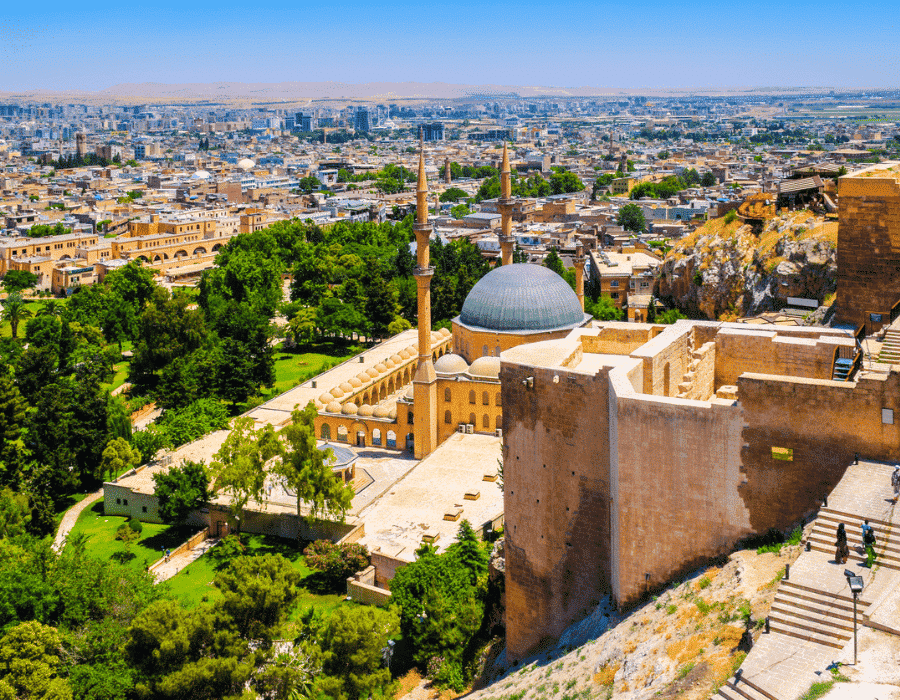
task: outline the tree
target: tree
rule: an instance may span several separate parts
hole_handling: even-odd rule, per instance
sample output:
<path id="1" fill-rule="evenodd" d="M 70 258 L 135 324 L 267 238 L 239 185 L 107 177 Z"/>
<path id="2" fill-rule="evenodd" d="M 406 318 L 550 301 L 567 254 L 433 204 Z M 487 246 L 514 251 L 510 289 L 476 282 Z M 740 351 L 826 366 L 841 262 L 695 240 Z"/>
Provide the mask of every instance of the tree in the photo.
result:
<path id="1" fill-rule="evenodd" d="M 223 597 L 218 606 L 231 620 L 235 628 L 247 639 L 269 643 L 279 633 L 279 627 L 284 621 L 289 610 L 300 594 L 301 574 L 281 555 L 266 554 L 261 556 L 245 556 L 232 560 L 226 568 L 215 577 L 214 584 L 222 593 Z"/>
<path id="2" fill-rule="evenodd" d="M 19 292 L 25 289 L 34 287 L 38 281 L 38 276 L 28 271 L 15 269 L 9 270 L 3 278 L 2 283 L 3 288 L 8 292 Z"/>
<path id="3" fill-rule="evenodd" d="M 566 272 L 564 264 L 559 256 L 556 248 L 551 248 L 544 261 L 544 267 L 545 267 L 555 272 L 559 275 L 564 278 Z"/>
<path id="4" fill-rule="evenodd" d="M 297 494 L 297 513 L 301 515 L 301 504 L 306 503 L 309 509 L 307 518 L 311 520 L 318 517 L 333 517 L 342 521 L 351 504 L 354 489 L 344 483 L 340 476 L 333 473 L 329 464 L 332 458 L 331 450 L 321 450 L 317 447 L 314 422 L 317 412 L 311 401 L 303 410 L 293 409 L 291 423 L 280 430 L 281 446 L 281 459 L 273 468 L 284 478 L 286 486 Z"/>
<path id="5" fill-rule="evenodd" d="M 626 230 L 638 233 L 642 232 L 646 230 L 646 222 L 642 209 L 636 204 L 626 204 L 620 208 L 617 217 L 617 224 Z"/>
<path id="6" fill-rule="evenodd" d="M 124 472 L 139 465 L 141 460 L 141 455 L 139 451 L 131 446 L 128 441 L 121 437 L 117 437 L 109 441 L 103 452 L 100 468 L 100 473 L 111 479 Z"/>
<path id="7" fill-rule="evenodd" d="M 366 700 L 371 697 L 391 697 L 391 672 L 382 665 L 382 651 L 392 637 L 396 636 L 399 630 L 399 621 L 396 613 L 368 606 L 340 607 L 325 621 L 316 638 L 321 649 L 322 675 L 315 684 L 315 689 L 327 697 Z"/>
<path id="8" fill-rule="evenodd" d="M 265 486 L 266 465 L 279 451 L 278 438 L 270 424 L 253 431 L 254 420 L 248 416 L 236 418 L 233 426 L 210 466 L 214 478 L 213 491 L 221 490 L 229 495 L 231 510 L 239 532 L 244 509 L 251 499 L 260 500 Z"/>
<path id="9" fill-rule="evenodd" d="M 462 198 L 466 198 L 469 196 L 467 192 L 457 187 L 451 187 L 442 192 L 439 198 L 439 201 L 444 202 L 455 202 Z"/>
<path id="10" fill-rule="evenodd" d="M 466 216 L 471 213 L 471 211 L 467 204 L 463 203 L 451 207 L 450 212 L 451 216 L 455 219 L 460 219 Z"/>
<path id="11" fill-rule="evenodd" d="M 595 319 L 606 321 L 619 321 L 624 319 L 625 315 L 624 311 L 616 306 L 608 295 L 599 295 L 596 301 L 586 300 L 585 309 L 588 313 L 592 314 Z"/>
<path id="12" fill-rule="evenodd" d="M 309 194 L 322 188 L 322 186 L 319 180 L 311 175 L 303 178 L 298 181 L 298 189 L 302 191 L 305 194 Z"/>
<path id="13" fill-rule="evenodd" d="M 25 421 L 27 407 L 11 376 L 3 373 L 0 377 L 0 442 L 0 485 L 6 485 L 14 483 L 17 479 L 17 472 L 20 465 L 20 456 L 19 441 Z"/>
<path id="14" fill-rule="evenodd" d="M 464 519 L 460 524 L 457 535 L 457 541 L 448 548 L 448 552 L 457 558 L 460 563 L 469 571 L 472 585 L 476 586 L 480 578 L 486 575 L 488 566 L 488 554 L 468 520 Z"/>
<path id="15" fill-rule="evenodd" d="M 701 177 L 700 184 L 704 187 L 712 187 L 716 185 L 717 181 L 716 176 L 710 171 L 706 171 Z"/>
<path id="16" fill-rule="evenodd" d="M 72 696 L 71 688 L 66 680 L 59 675 L 62 670 L 62 646 L 58 630 L 35 621 L 21 622 L 8 631 L 0 640 L 0 699 L 28 698 L 38 700 L 70 700 Z"/>
<path id="17" fill-rule="evenodd" d="M 315 570 L 324 572 L 333 588 L 342 586 L 347 578 L 353 574 L 366 568 L 370 562 L 367 549 L 362 545 L 355 543 L 335 543 L 328 540 L 317 540 L 306 547 L 303 552 L 307 566 Z"/>
<path id="18" fill-rule="evenodd" d="M 159 505 L 159 514 L 164 523 L 184 523 L 192 511 L 200 507 L 209 500 L 208 488 L 209 482 L 204 463 L 184 460 L 180 467 L 173 467 L 167 472 L 160 472 L 153 475 L 155 490 Z"/>
<path id="19" fill-rule="evenodd" d="M 4 321 L 10 322 L 11 327 L 12 337 L 16 340 L 19 323 L 23 320 L 32 316 L 32 312 L 26 307 L 26 303 L 19 292 L 11 292 L 3 303 L 1 316 Z"/>
<path id="20" fill-rule="evenodd" d="M 0 492 L 0 539 L 11 539 L 23 535 L 27 532 L 30 519 L 29 499 L 26 494 L 16 492 L 4 487 Z"/>

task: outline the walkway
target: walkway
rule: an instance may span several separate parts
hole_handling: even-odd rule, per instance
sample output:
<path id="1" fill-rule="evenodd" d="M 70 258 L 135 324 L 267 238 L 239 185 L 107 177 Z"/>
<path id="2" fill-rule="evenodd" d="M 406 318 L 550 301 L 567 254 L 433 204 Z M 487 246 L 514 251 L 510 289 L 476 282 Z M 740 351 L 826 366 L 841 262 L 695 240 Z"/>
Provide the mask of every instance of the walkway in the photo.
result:
<path id="1" fill-rule="evenodd" d="M 156 578 L 155 583 L 159 583 L 173 577 L 216 545 L 220 540 L 216 538 L 209 538 L 199 543 L 196 547 L 171 556 L 168 562 L 161 563 L 154 571 Z"/>
<path id="2" fill-rule="evenodd" d="M 103 496 L 103 488 L 85 497 L 84 499 L 67 510 L 61 521 L 52 546 L 54 551 L 59 552 L 62 548 L 69 533 L 73 528 L 81 513 Z"/>
<path id="3" fill-rule="evenodd" d="M 890 482 L 893 466 L 881 463 L 861 462 L 850 466 L 819 512 L 808 538 L 808 548 L 790 568 L 789 578 L 781 582 L 770 612 L 770 633 L 761 635 L 741 667 L 739 682 L 733 676 L 715 696 L 715 700 L 792 700 L 806 691 L 812 683 L 829 679 L 828 666 L 835 662 L 853 663 L 853 599 L 843 572 L 847 568 L 864 579 L 865 587 L 858 601 L 858 621 L 860 626 L 867 625 L 900 634 L 896 613 L 900 601 L 900 510 L 894 507 Z M 865 568 L 860 526 L 867 517 L 876 532 L 878 560 L 872 570 Z M 851 554 L 845 566 L 834 561 L 834 543 L 837 524 L 845 523 Z"/>

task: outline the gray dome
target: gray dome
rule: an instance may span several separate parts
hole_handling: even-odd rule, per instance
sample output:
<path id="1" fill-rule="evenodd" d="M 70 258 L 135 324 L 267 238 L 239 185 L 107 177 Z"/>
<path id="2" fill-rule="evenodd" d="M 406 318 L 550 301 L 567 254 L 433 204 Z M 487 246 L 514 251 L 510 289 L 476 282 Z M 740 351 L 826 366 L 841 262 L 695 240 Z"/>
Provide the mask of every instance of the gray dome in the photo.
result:
<path id="1" fill-rule="evenodd" d="M 577 297 L 563 278 L 548 268 L 531 264 L 515 264 L 496 268 L 486 275 L 474 286 L 465 301 L 458 320 L 464 325 L 499 331 L 540 331 L 581 325 L 586 317 Z"/>

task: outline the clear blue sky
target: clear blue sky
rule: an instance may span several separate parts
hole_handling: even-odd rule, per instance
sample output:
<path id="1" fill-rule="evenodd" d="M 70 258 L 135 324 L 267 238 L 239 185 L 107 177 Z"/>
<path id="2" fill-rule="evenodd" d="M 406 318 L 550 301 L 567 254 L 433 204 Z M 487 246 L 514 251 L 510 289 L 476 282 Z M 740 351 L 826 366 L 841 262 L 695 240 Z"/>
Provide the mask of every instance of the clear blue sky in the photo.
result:
<path id="1" fill-rule="evenodd" d="M 57 89 L 99 90 L 123 82 L 262 82 L 335 80 L 344 82 L 407 81 L 518 85 L 591 86 L 635 89 L 728 86 L 852 86 L 895 87 L 900 85 L 900 28 L 896 0 L 794 2 L 701 0 L 676 3 L 653 0 L 609 3 L 585 0 L 476 3 L 459 0 L 421 4 L 399 0 L 267 2 L 136 2 L 120 1 L 5 3 L 0 22 L 0 90 Z"/>

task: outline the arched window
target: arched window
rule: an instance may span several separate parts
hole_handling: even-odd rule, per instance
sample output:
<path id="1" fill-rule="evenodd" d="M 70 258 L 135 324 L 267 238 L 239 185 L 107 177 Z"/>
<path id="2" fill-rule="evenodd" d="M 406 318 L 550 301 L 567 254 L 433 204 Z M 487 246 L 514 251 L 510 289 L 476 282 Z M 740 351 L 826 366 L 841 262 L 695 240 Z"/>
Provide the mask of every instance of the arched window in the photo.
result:
<path id="1" fill-rule="evenodd" d="M 327 441 L 331 439 L 331 430 L 329 424 L 326 423 L 322 425 L 321 432 L 321 438 Z"/>
<path id="2" fill-rule="evenodd" d="M 500 406 L 502 405 L 501 400 L 501 393 L 498 391 L 495 395 L 495 405 L 499 407 Z"/>
<path id="3" fill-rule="evenodd" d="M 489 416 L 487 414 L 483 414 L 482 421 L 482 426 L 485 430 L 490 428 L 489 420 Z"/>
<path id="4" fill-rule="evenodd" d="M 396 433 L 393 431 L 388 431 L 386 438 L 386 446 L 392 448 L 396 447 Z"/>
<path id="5" fill-rule="evenodd" d="M 495 356 L 498 357 L 500 356 L 500 347 L 498 344 L 495 348 Z"/>
<path id="6" fill-rule="evenodd" d="M 413 425 L 414 419 L 413 411 L 409 411 L 408 414 L 408 423 Z"/>
<path id="7" fill-rule="evenodd" d="M 482 404 L 486 406 L 490 404 L 488 391 L 484 391 L 482 397 Z"/>
<path id="8" fill-rule="evenodd" d="M 381 433 L 380 429 L 375 428 L 372 432 L 372 444 L 375 446 L 381 446 L 382 443 L 381 438 Z"/>
<path id="9" fill-rule="evenodd" d="M 476 391 L 472 390 L 469 393 L 469 403 L 471 404 L 475 404 L 476 402 L 476 397 L 475 392 Z"/>
<path id="10" fill-rule="evenodd" d="M 446 386 L 444 394 L 444 398 L 445 402 L 450 402 L 451 400 L 451 390 L 448 386 L 447 388 Z"/>
<path id="11" fill-rule="evenodd" d="M 477 425 L 476 417 L 474 413 L 470 413 L 468 423 L 472 425 Z"/>
<path id="12" fill-rule="evenodd" d="M 451 411 L 447 410 L 444 415 L 444 421 L 447 425 L 451 423 Z"/>
<path id="13" fill-rule="evenodd" d="M 495 428 L 497 429 L 501 429 L 502 427 L 502 415 L 497 415 L 497 416 L 495 420 Z"/>
<path id="14" fill-rule="evenodd" d="M 337 429 L 337 437 L 338 441 L 343 442 L 348 442 L 348 431 L 346 427 L 340 424 Z"/>
<path id="15" fill-rule="evenodd" d="M 482 356 L 488 356 L 489 354 L 489 350 L 487 345 L 483 345 L 482 352 Z"/>

